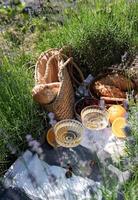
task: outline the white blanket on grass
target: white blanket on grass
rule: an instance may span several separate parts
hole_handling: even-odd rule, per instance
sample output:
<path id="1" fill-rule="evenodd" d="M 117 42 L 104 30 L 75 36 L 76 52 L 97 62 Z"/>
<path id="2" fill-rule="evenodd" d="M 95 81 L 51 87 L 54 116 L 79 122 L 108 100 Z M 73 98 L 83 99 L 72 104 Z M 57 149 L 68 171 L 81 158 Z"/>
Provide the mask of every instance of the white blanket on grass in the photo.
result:
<path id="1" fill-rule="evenodd" d="M 102 198 L 102 194 L 100 190 L 100 183 L 99 183 L 87 178 L 83 178 L 78 176 L 73 175 L 72 177 L 67 179 L 65 175 L 66 170 L 60 167 L 55 166 L 51 166 L 46 163 L 45 162 L 40 160 L 37 155 L 32 156 L 32 152 L 26 151 L 23 156 L 24 157 L 19 158 L 9 169 L 7 173 L 5 175 L 5 183 L 6 187 L 18 188 L 23 189 L 28 196 L 33 200 L 47 200 L 45 199 L 54 200 L 63 200 L 61 199 L 72 200 L 77 199 L 82 200 L 86 199 L 89 200 L 93 196 L 95 200 L 101 200 Z M 34 178 L 35 177 L 36 178 L 31 180 L 29 177 L 29 173 L 30 171 Z M 94 191 L 93 192 L 92 196 L 91 195 L 90 191 Z"/>
<path id="2" fill-rule="evenodd" d="M 88 129 L 85 129 L 83 139 L 81 143 L 81 145 L 89 149 L 90 151 L 98 153 L 96 154 L 102 156 L 102 151 L 104 156 L 104 152 L 107 152 L 114 162 L 119 162 L 120 158 L 121 157 L 126 155 L 125 148 L 126 150 L 125 141 L 126 140 L 116 138 L 112 133 L 112 132 L 111 128 L 105 128 L 105 129 L 98 131 L 92 131 Z"/>

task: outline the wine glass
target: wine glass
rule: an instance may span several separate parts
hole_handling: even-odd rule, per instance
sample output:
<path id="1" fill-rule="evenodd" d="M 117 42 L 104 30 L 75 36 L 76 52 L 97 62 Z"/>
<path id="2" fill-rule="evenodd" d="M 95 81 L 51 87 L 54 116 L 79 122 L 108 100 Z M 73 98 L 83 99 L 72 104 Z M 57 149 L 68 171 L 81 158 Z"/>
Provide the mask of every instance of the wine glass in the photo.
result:
<path id="1" fill-rule="evenodd" d="M 84 133 L 84 128 L 82 124 L 76 120 L 70 119 L 65 119 L 67 120 L 63 120 L 57 123 L 54 127 L 54 129 L 56 141 L 60 146 L 69 148 L 78 146 L 80 143 L 82 139 L 83 131 Z"/>
<path id="2" fill-rule="evenodd" d="M 104 108 L 104 111 L 101 107 L 97 106 L 89 106 L 85 107 L 81 112 L 81 115 L 82 123 L 85 127 L 91 130 L 101 130 L 107 127 L 107 126 L 109 122 L 109 118 L 108 113 Z"/>

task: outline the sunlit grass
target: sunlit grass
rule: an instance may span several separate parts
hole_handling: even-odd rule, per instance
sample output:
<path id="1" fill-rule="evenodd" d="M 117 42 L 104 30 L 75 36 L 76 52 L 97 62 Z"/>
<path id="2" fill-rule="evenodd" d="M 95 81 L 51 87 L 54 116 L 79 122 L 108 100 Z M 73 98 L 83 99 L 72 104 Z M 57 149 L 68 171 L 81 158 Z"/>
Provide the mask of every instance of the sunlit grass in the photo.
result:
<path id="1" fill-rule="evenodd" d="M 135 144 L 130 144 L 128 148 L 129 155 L 134 163 L 132 166 L 132 168 L 130 169 L 132 173 L 132 178 L 125 184 L 124 189 L 125 195 L 125 200 L 129 200 L 131 198 L 132 200 L 136 200 L 137 199 L 138 189 L 138 101 L 137 104 L 132 103 L 130 104 L 130 108 L 129 123 L 130 123 L 132 128 L 132 132 L 131 134 L 133 137 L 135 141 Z M 133 103 L 133 100 L 132 101 Z"/>
<path id="2" fill-rule="evenodd" d="M 17 25 L 17 37 L 20 31 L 24 38 L 19 37 L 21 40 L 18 45 L 14 37 L 11 37 L 11 32 L 5 32 L 4 40 L 5 50 L 10 46 L 10 52 L 12 44 L 13 46 L 12 52 L 14 56 L 7 55 L 1 51 L 0 74 L 0 86 L 1 90 L 0 101 L 0 148 L 1 152 L 0 161 L 0 165 L 7 163 L 7 156 L 9 152 L 6 146 L 9 142 L 23 150 L 25 146 L 25 134 L 30 133 L 36 137 L 42 133 L 44 127 L 40 115 L 42 115 L 37 106 L 33 101 L 31 96 L 31 92 L 34 82 L 33 71 L 28 66 L 29 62 L 29 66 L 35 63 L 36 56 L 43 51 L 49 48 L 61 47 L 65 45 L 70 45 L 72 49 L 72 55 L 85 74 L 92 73 L 93 75 L 114 63 L 121 61 L 121 55 L 126 51 L 132 53 L 138 46 L 138 5 L 137 1 L 130 2 L 125 0 L 111 1 L 105 1 L 98 0 L 96 1 L 91 1 L 87 4 L 81 1 L 82 4 L 78 4 L 76 10 L 70 9 L 66 9 L 64 14 L 65 16 L 64 25 L 60 25 L 53 22 L 47 23 L 43 17 L 33 18 L 31 20 L 25 16 Z M 138 147 L 138 120 L 135 115 L 138 111 L 138 105 L 130 105 L 130 116 L 129 120 L 132 125 L 132 133 L 136 141 L 136 145 L 131 145 L 129 148 L 129 156 L 133 158 L 136 155 Z M 123 189 L 125 193 L 124 195 L 126 200 L 137 200 L 138 176 L 138 171 L 136 166 L 132 167 L 133 176 L 131 180 L 126 183 Z M 113 188 L 111 193 L 105 192 L 105 199 L 110 200 L 116 199 L 116 195 Z M 32 24 L 35 28 L 34 40 L 31 39 L 31 30 Z M 33 51 L 28 48 L 33 46 Z M 28 35 L 30 36 L 30 40 L 29 42 Z M 22 26 L 22 20 L 24 24 Z M 7 45 L 5 42 L 7 39 Z"/>
<path id="3" fill-rule="evenodd" d="M 73 12 L 69 19 L 64 25 L 57 28 L 51 31 L 46 31 L 40 34 L 40 38 L 38 41 L 38 50 L 43 51 L 52 47 L 61 47 L 64 45 L 71 45 L 74 57 L 83 71 L 87 73 L 88 67 L 92 73 L 100 71 L 104 68 L 106 68 L 112 64 L 116 63 L 121 61 L 121 55 L 126 51 L 131 52 L 134 46 L 138 45 L 136 42 L 138 36 L 137 32 L 138 22 L 138 4 L 135 2 L 131 4 L 122 0 L 117 1 L 111 1 L 111 3 L 107 3 L 106 1 L 96 1 L 94 3 L 84 4 L 78 6 L 78 10 L 74 11 L 70 10 L 67 12 Z"/>
<path id="4" fill-rule="evenodd" d="M 3 57 L 0 69 L 0 86 L 1 90 L 0 101 L 0 143 L 1 155 L 3 159 L 8 151 L 7 144 L 11 144 L 16 146 L 21 150 L 23 150 L 26 144 L 25 139 L 25 135 L 29 133 L 38 137 L 43 129 L 42 121 L 40 117 L 37 105 L 33 101 L 31 94 L 31 91 L 34 83 L 33 80 L 33 76 L 32 71 L 28 69 L 25 65 L 28 60 L 23 54 L 21 56 L 17 54 L 15 59 L 10 60 L 10 57 L 3 55 Z"/>

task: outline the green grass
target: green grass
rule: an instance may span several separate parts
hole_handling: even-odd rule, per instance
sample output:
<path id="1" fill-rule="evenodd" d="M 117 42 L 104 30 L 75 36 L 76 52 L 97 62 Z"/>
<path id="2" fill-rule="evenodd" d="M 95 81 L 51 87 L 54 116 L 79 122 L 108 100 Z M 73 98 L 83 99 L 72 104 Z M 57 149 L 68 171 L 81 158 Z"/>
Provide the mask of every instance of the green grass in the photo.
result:
<path id="1" fill-rule="evenodd" d="M 138 46 L 138 11 L 138 3 L 135 2 L 131 4 L 126 1 L 120 0 L 118 1 L 113 1 L 110 4 L 105 1 L 95 1 L 95 5 L 90 1 L 88 1 L 92 3 L 86 4 L 82 4 L 76 11 L 67 11 L 72 13 L 72 15 L 64 26 L 61 26 L 56 29 L 52 30 L 41 33 L 38 42 L 38 47 L 40 50 L 40 52 L 45 50 L 51 47 L 61 47 L 64 45 L 71 45 L 72 49 L 73 55 L 76 61 L 80 66 L 83 71 L 87 73 L 88 67 L 92 73 L 98 72 L 114 63 L 120 62 L 122 54 L 126 51 L 132 51 L 133 47 Z"/>
<path id="2" fill-rule="evenodd" d="M 42 117 L 40 117 L 39 109 L 33 101 L 31 94 L 31 91 L 34 84 L 33 79 L 33 74 L 31 70 L 27 69 L 26 65 L 30 59 L 22 53 L 22 55 L 17 54 L 15 60 L 14 58 L 3 55 L 2 65 L 0 68 L 0 86 L 1 90 L 0 101 L 0 130 L 1 128 L 0 135 L 0 151 L 1 149 L 0 161 L 5 160 L 7 155 L 9 152 L 7 145 L 11 145 L 17 148 L 21 151 L 26 147 L 26 142 L 25 138 L 26 134 L 31 134 L 36 137 L 40 136 L 40 134 L 44 128 L 42 122 L 43 122 Z"/>
<path id="3" fill-rule="evenodd" d="M 131 124 L 132 128 L 132 134 L 135 140 L 135 145 L 129 145 L 128 148 L 129 155 L 132 161 L 138 156 L 138 103 L 136 104 L 132 104 L 130 108 L 129 123 Z M 131 198 L 132 200 L 136 200 L 137 199 L 138 189 L 138 162 L 135 161 L 130 170 L 132 171 L 132 176 L 131 180 L 128 181 L 124 186 L 125 196 L 125 200 L 129 200 Z"/>
<path id="4" fill-rule="evenodd" d="M 26 147 L 25 135 L 29 133 L 35 137 L 40 136 L 44 129 L 43 122 L 44 113 L 40 111 L 38 106 L 33 101 L 31 95 L 31 91 L 34 84 L 34 80 L 33 75 L 34 71 L 34 67 L 30 68 L 29 67 L 34 65 L 38 54 L 50 48 L 61 47 L 65 45 L 71 45 L 72 55 L 85 74 L 91 73 L 96 74 L 105 68 L 112 66 L 110 65 L 121 61 L 121 55 L 126 51 L 132 53 L 138 48 L 138 5 L 137 1 L 133 1 L 133 3 L 123 0 L 113 1 L 110 3 L 104 0 L 89 1 L 85 4 L 83 0 L 78 6 L 76 10 L 66 9 L 64 15 L 64 26 L 51 21 L 47 22 L 42 16 L 30 19 L 26 16 L 19 13 L 18 17 L 14 14 L 14 18 L 17 25 L 15 25 L 14 21 L 10 20 L 9 24 L 11 23 L 11 29 L 6 30 L 4 34 L 4 52 L 6 48 L 6 53 L 1 52 L 0 83 L 1 92 L 0 99 L 0 148 L 1 152 L 0 159 L 0 167 L 5 166 L 8 161 L 7 156 L 10 155 L 6 145 L 11 144 L 17 146 L 22 152 Z M 136 195 L 135 195 L 138 185 L 138 171 L 135 166 L 131 169 L 133 173 L 133 178 L 125 184 L 123 188 L 125 193 L 125 200 L 136 200 Z M 138 112 L 138 105 L 130 107 L 130 123 L 132 123 L 133 128 L 132 133 L 134 136 L 137 144 L 138 144 L 138 124 L 136 118 L 136 112 Z M 129 150 L 129 156 L 133 158 L 136 154 L 137 146 L 130 145 Z M 105 194 L 107 200 L 116 198 L 114 193 L 110 194 Z M 36 30 L 32 33 L 29 29 L 34 26 Z M 9 17 L 4 13 L 3 13 L 7 21 L 11 16 L 9 13 Z M 30 37 L 29 41 L 25 41 Z M 10 55 L 6 54 L 10 51 Z"/>

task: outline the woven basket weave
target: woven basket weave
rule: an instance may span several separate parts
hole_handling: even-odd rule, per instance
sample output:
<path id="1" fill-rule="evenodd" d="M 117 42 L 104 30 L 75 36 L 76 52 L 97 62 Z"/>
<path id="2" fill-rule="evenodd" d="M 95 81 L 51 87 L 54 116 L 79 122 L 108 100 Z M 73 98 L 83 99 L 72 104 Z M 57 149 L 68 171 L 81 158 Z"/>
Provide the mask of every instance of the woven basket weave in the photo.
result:
<path id="1" fill-rule="evenodd" d="M 76 68 L 77 68 L 76 64 L 74 63 L 72 58 L 69 58 L 60 51 L 62 50 L 55 49 L 51 49 L 41 54 L 36 64 L 35 73 L 35 86 L 33 89 L 33 96 L 34 100 L 41 104 L 45 106 L 48 111 L 56 113 L 55 114 L 57 119 L 59 120 L 73 118 L 74 114 L 73 110 L 74 100 L 74 91 L 73 89 L 71 77 L 69 72 L 72 67 L 72 66 Z M 79 72 L 80 74 L 83 79 L 83 75 Z"/>

